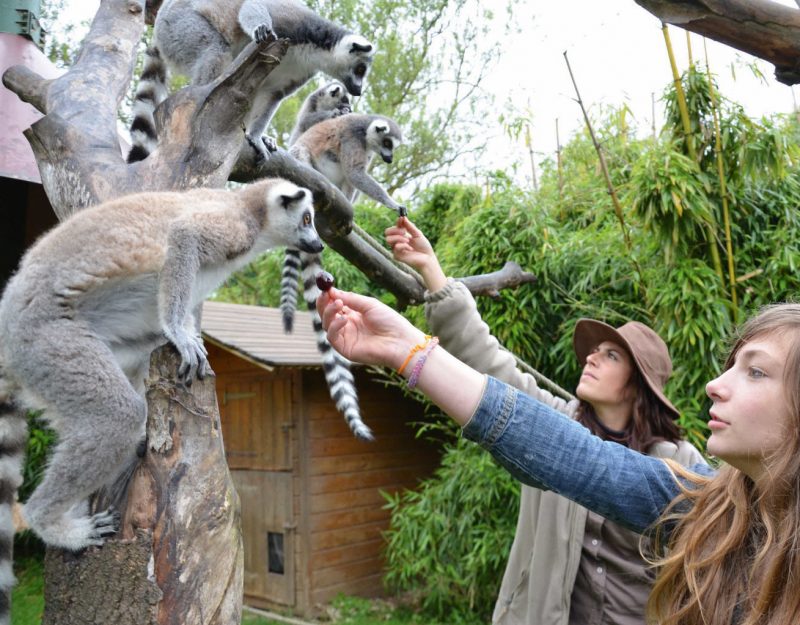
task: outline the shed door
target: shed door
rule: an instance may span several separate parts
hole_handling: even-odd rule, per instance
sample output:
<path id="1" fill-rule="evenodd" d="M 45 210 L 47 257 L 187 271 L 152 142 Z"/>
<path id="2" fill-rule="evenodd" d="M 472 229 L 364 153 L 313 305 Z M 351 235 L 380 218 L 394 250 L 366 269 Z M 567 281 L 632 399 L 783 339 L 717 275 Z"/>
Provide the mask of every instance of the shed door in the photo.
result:
<path id="1" fill-rule="evenodd" d="M 257 375 L 228 376 L 218 379 L 217 387 L 226 456 L 230 469 L 242 469 L 280 471 L 290 471 L 292 467 L 291 441 L 292 415 L 291 390 L 291 375 L 285 372 L 264 372 Z"/>
<path id="2" fill-rule="evenodd" d="M 244 545 L 244 594 L 288 606 L 294 606 L 294 564 L 295 527 L 291 519 L 292 503 L 292 474 L 284 472 L 243 471 L 231 471 L 241 502 L 242 526 Z"/>

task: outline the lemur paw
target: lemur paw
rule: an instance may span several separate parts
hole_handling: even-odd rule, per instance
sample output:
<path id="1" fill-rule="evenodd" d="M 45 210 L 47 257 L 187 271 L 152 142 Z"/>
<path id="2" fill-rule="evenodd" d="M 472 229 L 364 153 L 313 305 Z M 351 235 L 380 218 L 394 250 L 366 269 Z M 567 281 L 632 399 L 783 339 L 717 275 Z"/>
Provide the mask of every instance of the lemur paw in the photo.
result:
<path id="1" fill-rule="evenodd" d="M 263 144 L 268 152 L 276 152 L 278 148 L 276 139 L 272 137 L 267 136 L 263 136 L 262 139 Z"/>
<path id="2" fill-rule="evenodd" d="M 253 35 L 253 39 L 258 43 L 262 43 L 266 41 L 270 38 L 277 39 L 277 35 L 268 25 L 262 24 L 256 28 Z"/>
<path id="3" fill-rule="evenodd" d="M 406 217 L 408 213 L 407 208 L 403 205 L 398 205 L 396 209 L 399 217 Z"/>
<path id="4" fill-rule="evenodd" d="M 205 377 L 208 369 L 207 352 L 200 337 L 196 335 L 192 335 L 182 330 L 169 339 L 182 357 L 177 373 L 179 381 L 186 386 L 190 386 L 195 376 L 202 380 Z"/>
<path id="5" fill-rule="evenodd" d="M 103 512 L 97 513 L 90 518 L 91 528 L 87 538 L 88 544 L 98 546 L 103 544 L 107 538 L 113 536 L 119 531 L 121 518 L 120 512 L 112 506 Z"/>

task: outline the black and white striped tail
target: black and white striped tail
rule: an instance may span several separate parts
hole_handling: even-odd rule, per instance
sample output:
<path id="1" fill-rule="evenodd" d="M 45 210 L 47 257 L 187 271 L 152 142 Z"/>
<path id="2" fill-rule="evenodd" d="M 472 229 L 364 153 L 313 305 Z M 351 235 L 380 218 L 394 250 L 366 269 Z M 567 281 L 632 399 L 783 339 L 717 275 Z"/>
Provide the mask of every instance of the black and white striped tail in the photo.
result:
<path id="1" fill-rule="evenodd" d="M 294 315 L 296 310 L 297 302 L 298 284 L 301 272 L 301 265 L 300 252 L 296 250 L 287 248 L 285 252 L 284 261 L 282 266 L 280 290 L 280 306 L 284 330 L 288 334 L 292 333 L 293 327 Z"/>
<path id="2" fill-rule="evenodd" d="M 130 130 L 132 146 L 127 158 L 128 164 L 143 160 L 156 148 L 157 142 L 156 128 L 153 114 L 156 108 L 167 96 L 167 75 L 166 66 L 163 61 L 158 50 L 154 45 L 146 49 L 144 64 L 133 105 L 133 119 Z"/>
<path id="3" fill-rule="evenodd" d="M 8 625 L 10 621 L 10 612 L 11 592 L 15 581 L 13 573 L 13 542 L 15 530 L 12 513 L 17 491 L 22 482 L 22 469 L 28 436 L 25 411 L 17 404 L 11 390 L 11 385 L 3 376 L 0 368 L 0 625 Z"/>
<path id="4" fill-rule="evenodd" d="M 331 396 L 337 408 L 343 415 L 349 427 L 357 438 L 365 440 L 374 440 L 373 435 L 369 427 L 364 424 L 361 417 L 355 385 L 349 361 L 332 348 L 326 337 L 316 306 L 316 300 L 320 292 L 316 284 L 316 275 L 322 270 L 321 257 L 317 254 L 300 253 L 305 301 L 312 314 L 312 320 L 317 339 L 317 346 L 322 356 L 324 372 Z"/>

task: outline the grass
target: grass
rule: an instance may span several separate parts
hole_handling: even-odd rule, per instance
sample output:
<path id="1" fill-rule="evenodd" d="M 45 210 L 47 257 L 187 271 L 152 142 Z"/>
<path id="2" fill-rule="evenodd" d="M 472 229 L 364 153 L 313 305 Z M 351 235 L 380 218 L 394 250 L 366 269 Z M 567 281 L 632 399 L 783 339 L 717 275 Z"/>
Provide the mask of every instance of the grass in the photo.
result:
<path id="1" fill-rule="evenodd" d="M 44 608 L 43 585 L 43 563 L 41 559 L 31 556 L 15 559 L 14 566 L 17 583 L 12 592 L 12 625 L 40 625 Z"/>

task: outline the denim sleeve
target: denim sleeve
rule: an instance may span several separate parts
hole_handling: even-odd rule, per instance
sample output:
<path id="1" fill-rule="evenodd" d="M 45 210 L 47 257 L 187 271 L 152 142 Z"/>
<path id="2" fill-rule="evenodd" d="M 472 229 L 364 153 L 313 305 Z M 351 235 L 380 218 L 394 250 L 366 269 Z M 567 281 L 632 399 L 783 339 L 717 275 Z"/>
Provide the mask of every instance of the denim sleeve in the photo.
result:
<path id="1" fill-rule="evenodd" d="M 475 413 L 462 431 L 465 437 L 478 443 L 492 454 L 497 461 L 517 479 L 526 484 L 555 492 L 635 531 L 642 532 L 657 520 L 669 502 L 680 493 L 676 479 L 664 461 L 629 449 L 619 444 L 603 440 L 591 434 L 586 428 L 538 401 L 489 376 L 482 399 Z M 713 474 L 709 466 L 701 463 L 689 469 L 703 475 Z"/>

